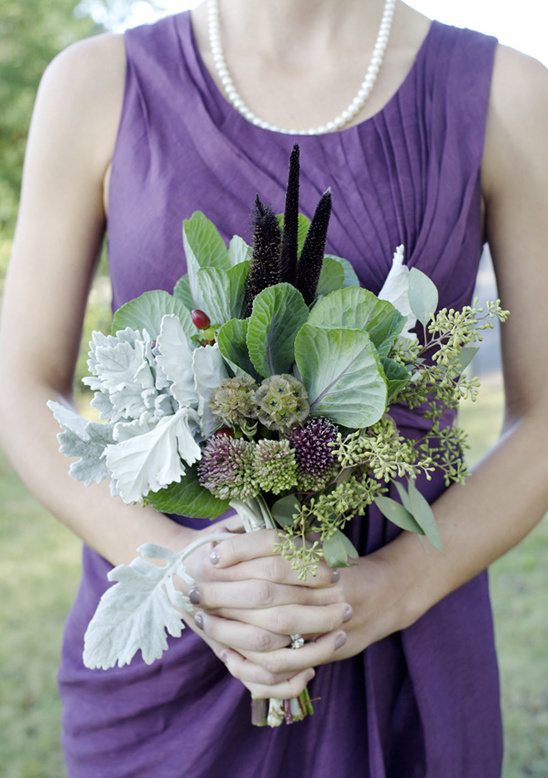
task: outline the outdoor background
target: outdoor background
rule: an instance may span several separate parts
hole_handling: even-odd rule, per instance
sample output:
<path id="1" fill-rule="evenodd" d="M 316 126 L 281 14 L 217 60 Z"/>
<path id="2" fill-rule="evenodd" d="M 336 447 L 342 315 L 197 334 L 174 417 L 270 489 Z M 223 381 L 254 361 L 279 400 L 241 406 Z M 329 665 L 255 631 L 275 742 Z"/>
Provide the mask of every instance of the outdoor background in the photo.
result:
<path id="1" fill-rule="evenodd" d="M 63 778 L 64 772 L 59 745 L 59 709 L 55 681 L 63 623 L 79 582 L 80 543 L 50 517 L 26 491 L 0 451 L 0 738 L 0 778 Z M 0 0 L 0 294 L 10 252 L 27 130 L 38 81 L 46 65 L 60 49 L 83 37 L 152 21 L 158 14 L 182 10 L 196 3 L 171 0 L 157 3 L 125 0 L 70 0 Z M 505 778 L 546 778 L 548 774 L 548 626 L 546 618 L 548 527 L 546 520 L 521 545 L 492 567 L 491 580 L 501 669 L 506 736 Z M 544 5 L 536 0 L 413 0 L 410 5 L 442 21 L 495 34 L 502 42 L 529 53 L 548 64 Z M 489 338 L 475 367 L 483 379 L 479 401 L 462 409 L 461 423 L 471 434 L 470 465 L 479 459 L 497 438 L 502 416 L 502 395 L 496 338 Z M 102 262 L 92 296 L 82 343 L 87 344 L 91 328 L 109 328 L 109 289 L 106 262 Z M 488 258 L 482 263 L 478 291 L 481 300 L 496 295 Z M 79 364 L 79 376 L 85 375 L 85 348 Z M 80 407 L 84 410 L 88 398 L 78 389 Z"/>

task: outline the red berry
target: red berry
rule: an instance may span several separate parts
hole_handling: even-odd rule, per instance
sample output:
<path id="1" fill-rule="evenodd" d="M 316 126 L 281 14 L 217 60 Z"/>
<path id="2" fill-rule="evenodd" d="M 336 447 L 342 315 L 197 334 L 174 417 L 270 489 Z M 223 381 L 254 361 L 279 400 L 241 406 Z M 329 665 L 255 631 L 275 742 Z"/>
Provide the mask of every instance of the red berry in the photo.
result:
<path id="1" fill-rule="evenodd" d="M 210 325 L 210 320 L 206 313 L 198 309 L 194 309 L 191 314 L 192 322 L 198 329 L 202 330 L 207 329 Z"/>
<path id="2" fill-rule="evenodd" d="M 215 434 L 220 435 L 231 437 L 233 437 L 233 431 L 228 427 L 224 427 L 217 429 Z"/>

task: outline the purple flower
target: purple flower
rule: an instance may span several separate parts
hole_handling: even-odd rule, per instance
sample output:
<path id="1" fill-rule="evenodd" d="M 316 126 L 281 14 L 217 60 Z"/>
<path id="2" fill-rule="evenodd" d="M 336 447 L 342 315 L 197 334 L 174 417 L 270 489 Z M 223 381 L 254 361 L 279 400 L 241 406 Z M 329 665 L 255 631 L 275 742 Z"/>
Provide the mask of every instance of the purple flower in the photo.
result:
<path id="1" fill-rule="evenodd" d="M 301 428 L 294 428 L 287 437 L 294 449 L 299 470 L 305 475 L 314 478 L 322 477 L 331 472 L 337 463 L 331 443 L 335 441 L 338 429 L 332 422 L 323 417 L 309 417 Z"/>
<path id="2" fill-rule="evenodd" d="M 211 436 L 202 452 L 202 458 L 198 465 L 198 474 L 200 483 L 216 497 L 223 500 L 234 499 L 245 500 L 258 494 L 260 490 L 255 477 L 254 464 L 254 453 L 256 446 L 254 442 L 243 439 L 236 439 L 224 434 Z"/>

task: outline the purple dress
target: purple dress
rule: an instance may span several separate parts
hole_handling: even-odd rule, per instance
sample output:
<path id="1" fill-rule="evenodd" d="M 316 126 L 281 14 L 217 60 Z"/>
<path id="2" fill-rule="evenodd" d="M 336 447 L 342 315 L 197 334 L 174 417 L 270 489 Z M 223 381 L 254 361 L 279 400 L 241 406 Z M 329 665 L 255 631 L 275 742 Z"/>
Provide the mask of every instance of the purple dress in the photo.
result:
<path id="1" fill-rule="evenodd" d="M 439 603 L 409 629 L 382 640 L 354 658 L 320 667 L 310 689 L 317 713 L 305 722 L 272 730 L 251 727 L 249 693 L 191 630 L 185 630 L 160 660 L 148 667 L 137 656 L 129 667 L 90 671 L 82 666 L 83 633 L 106 586 L 109 564 L 86 547 L 81 587 L 67 623 L 59 680 L 64 709 L 63 742 L 70 778 L 224 778 L 231 775 L 240 778 L 496 778 L 500 776 L 502 743 L 497 666 L 486 573 L 481 575 Z M 299 137 L 302 165 L 301 208 L 309 217 L 323 189 L 332 186 L 334 207 L 327 250 L 351 260 L 363 285 L 378 292 L 387 274 L 395 246 L 405 244 L 408 264 L 423 269 L 438 284 L 442 306 L 458 307 L 470 302 L 482 246 L 480 174 L 495 39 L 434 22 L 407 78 L 382 111 L 360 125 L 329 135 Z M 288 156 L 296 138 L 259 129 L 246 122 L 219 94 L 197 51 L 188 13 L 126 32 L 128 66 L 123 111 L 113 160 L 108 228 L 110 263 L 115 308 L 145 291 L 158 288 L 170 291 L 186 269 L 181 238 L 181 221 L 201 209 L 228 239 L 234 234 L 249 235 L 249 213 L 256 194 L 282 211 Z M 355 520 L 350 531 L 362 555 L 372 552 L 399 532 L 372 509 L 368 521 Z M 408 412 L 397 417 L 406 435 L 420 427 L 422 419 Z M 444 489 L 440 477 L 421 487 L 431 500 Z M 204 526 L 201 521 L 180 519 L 192 527 Z"/>

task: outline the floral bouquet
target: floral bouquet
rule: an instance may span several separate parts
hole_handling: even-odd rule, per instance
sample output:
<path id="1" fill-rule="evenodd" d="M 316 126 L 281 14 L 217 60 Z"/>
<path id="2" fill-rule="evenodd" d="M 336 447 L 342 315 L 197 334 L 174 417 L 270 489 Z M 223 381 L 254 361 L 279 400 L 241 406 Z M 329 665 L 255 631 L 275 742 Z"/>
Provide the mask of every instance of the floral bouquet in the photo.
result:
<path id="1" fill-rule="evenodd" d="M 184 223 L 183 238 L 188 270 L 172 293 L 149 291 L 116 311 L 110 335 L 93 332 L 87 378 L 101 422 L 87 421 L 60 404 L 49 404 L 64 431 L 59 436 L 63 453 L 81 458 L 69 468 L 71 476 L 88 484 L 106 479 L 124 502 L 149 504 L 159 511 L 213 520 L 233 507 L 240 515 L 247 531 L 268 527 L 279 530 L 279 551 L 305 579 L 323 558 L 330 567 L 346 566 L 358 553 L 342 530 L 354 516 L 363 517 L 372 503 L 395 525 L 424 537 L 441 551 L 440 537 L 430 506 L 415 485 L 417 477 L 441 468 L 447 484 L 465 479 L 463 431 L 444 424 L 444 411 L 456 408 L 461 398 L 476 395 L 478 382 L 463 374 L 483 330 L 508 316 L 497 303 L 439 312 L 436 286 L 420 270 L 405 267 L 403 246 L 396 249 L 389 277 L 378 296 L 361 287 L 348 260 L 324 254 L 331 204 L 329 189 L 321 198 L 311 222 L 299 213 L 299 148 L 293 148 L 284 213 L 279 217 L 256 197 L 252 248 L 236 235 L 227 248 L 213 224 L 199 211 Z M 199 544 L 227 536 L 210 534 L 178 553 L 146 543 L 130 566 L 115 567 L 108 578 L 118 583 L 104 594 L 85 636 L 84 662 L 89 668 L 123 666 L 139 651 L 149 664 L 167 648 L 166 634 L 181 636 L 181 612 L 194 610 L 188 598 L 174 586 L 174 575 L 192 583 L 183 561 Z M 252 721 L 259 725 L 296 721 L 313 712 L 307 690 L 296 700 L 253 701 Z M 420 439 L 404 439 L 389 412 L 394 403 L 422 411 L 430 426 Z M 387 496 L 393 483 L 400 500 Z M 291 635 L 295 648 L 303 638 Z"/>

